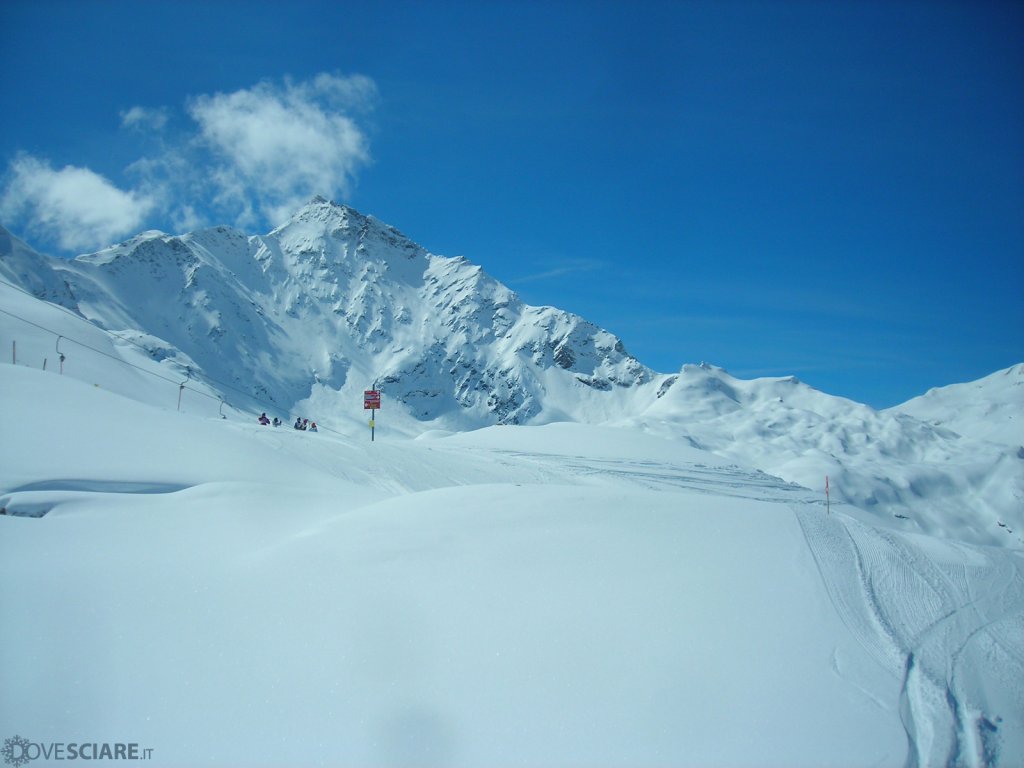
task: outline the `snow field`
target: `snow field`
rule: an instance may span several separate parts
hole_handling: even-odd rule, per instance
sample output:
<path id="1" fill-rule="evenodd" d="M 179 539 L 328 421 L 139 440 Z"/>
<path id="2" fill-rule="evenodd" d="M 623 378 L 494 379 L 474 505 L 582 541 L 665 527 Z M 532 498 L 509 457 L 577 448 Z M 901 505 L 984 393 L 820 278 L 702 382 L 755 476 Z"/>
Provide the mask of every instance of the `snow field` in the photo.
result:
<path id="1" fill-rule="evenodd" d="M 0 467 L 0 579 L 0 611 L 11 628 L 3 648 L 0 723 L 34 741 L 132 741 L 154 749 L 154 765 L 730 765 L 1013 765 L 1023 759 L 1024 593 L 1019 554 L 872 527 L 839 513 L 826 517 L 819 495 L 680 442 L 629 430 L 570 424 L 493 428 L 455 435 L 429 433 L 416 440 L 318 435 L 156 409 L 67 377 L 0 365 Z"/>

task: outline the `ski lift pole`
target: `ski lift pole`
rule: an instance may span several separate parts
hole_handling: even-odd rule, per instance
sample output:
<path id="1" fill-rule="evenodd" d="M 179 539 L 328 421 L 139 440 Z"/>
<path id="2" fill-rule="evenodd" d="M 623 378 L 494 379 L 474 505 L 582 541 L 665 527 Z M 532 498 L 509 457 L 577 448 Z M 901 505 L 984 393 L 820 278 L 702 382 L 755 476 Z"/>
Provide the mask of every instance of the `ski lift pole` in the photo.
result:
<path id="1" fill-rule="evenodd" d="M 830 514 L 830 499 L 829 478 L 826 474 L 825 483 L 826 505 L 827 510 L 827 514 Z"/>
<path id="2" fill-rule="evenodd" d="M 63 367 L 66 357 L 61 351 L 59 347 L 62 336 L 58 336 L 56 342 L 56 350 L 59 356 L 60 368 L 60 374 L 63 375 Z"/>
<path id="3" fill-rule="evenodd" d="M 190 372 L 187 372 L 186 380 L 179 384 L 179 389 L 177 409 L 180 412 L 182 397 L 183 392 L 186 385 L 190 379 Z"/>

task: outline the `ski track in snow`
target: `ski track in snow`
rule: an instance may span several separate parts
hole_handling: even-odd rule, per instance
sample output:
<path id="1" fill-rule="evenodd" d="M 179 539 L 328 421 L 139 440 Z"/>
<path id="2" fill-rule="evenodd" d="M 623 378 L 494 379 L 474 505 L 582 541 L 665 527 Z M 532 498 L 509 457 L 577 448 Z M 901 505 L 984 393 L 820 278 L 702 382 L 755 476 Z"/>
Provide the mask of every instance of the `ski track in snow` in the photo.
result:
<path id="1" fill-rule="evenodd" d="M 496 450 L 492 453 L 509 466 L 532 466 L 538 477 L 550 481 L 570 479 L 587 482 L 626 482 L 654 490 L 685 490 L 713 495 L 762 501 L 794 503 L 824 506 L 819 496 L 808 489 L 761 472 L 734 465 L 717 467 L 700 464 L 558 455 L 535 452 Z"/>
<path id="2" fill-rule="evenodd" d="M 835 609 L 855 638 L 884 669 L 900 679 L 900 714 L 908 740 L 907 768 L 933 765 L 980 766 L 999 765 L 1002 715 L 998 708 L 1010 704 L 1019 714 L 1022 701 L 1020 688 L 1024 675 L 1024 582 L 1015 554 L 962 544 L 915 541 L 896 533 L 872 528 L 843 515 L 822 516 L 820 512 L 793 507 Z M 979 657 L 999 661 L 989 668 L 999 675 L 977 685 L 977 674 L 965 674 Z"/>

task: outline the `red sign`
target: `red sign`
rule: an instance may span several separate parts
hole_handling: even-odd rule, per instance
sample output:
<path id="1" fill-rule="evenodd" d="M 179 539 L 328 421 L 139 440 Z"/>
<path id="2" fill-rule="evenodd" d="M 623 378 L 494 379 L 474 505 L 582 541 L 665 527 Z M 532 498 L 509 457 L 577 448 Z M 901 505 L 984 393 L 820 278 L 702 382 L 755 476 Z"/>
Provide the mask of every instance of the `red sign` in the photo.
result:
<path id="1" fill-rule="evenodd" d="M 380 392 L 376 390 L 368 390 L 364 392 L 364 409 L 370 409 L 375 410 L 380 408 Z"/>

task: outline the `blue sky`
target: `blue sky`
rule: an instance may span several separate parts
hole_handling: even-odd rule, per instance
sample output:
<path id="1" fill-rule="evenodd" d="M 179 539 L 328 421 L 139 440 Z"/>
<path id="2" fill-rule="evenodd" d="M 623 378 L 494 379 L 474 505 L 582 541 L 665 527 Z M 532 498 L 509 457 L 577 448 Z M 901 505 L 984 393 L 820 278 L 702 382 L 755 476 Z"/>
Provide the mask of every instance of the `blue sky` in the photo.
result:
<path id="1" fill-rule="evenodd" d="M 572 310 L 616 333 L 643 363 L 667 373 L 687 362 L 709 361 L 741 377 L 792 374 L 825 391 L 884 408 L 943 384 L 968 381 L 1024 360 L 1024 4 L 1014 2 L 730 2 L 232 2 L 6 1 L 0 5 L 0 104 L 0 222 L 43 252 L 84 253 L 149 228 L 179 232 L 207 224 L 231 223 L 256 234 L 269 231 L 297 202 L 321 193 L 392 224 L 434 253 L 466 256 L 533 303 Z"/>

